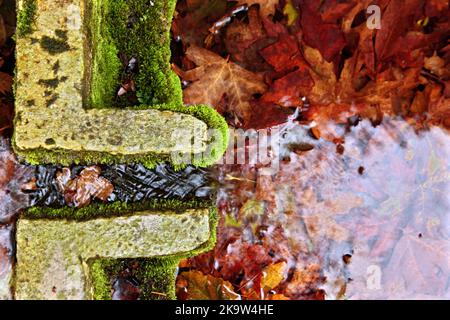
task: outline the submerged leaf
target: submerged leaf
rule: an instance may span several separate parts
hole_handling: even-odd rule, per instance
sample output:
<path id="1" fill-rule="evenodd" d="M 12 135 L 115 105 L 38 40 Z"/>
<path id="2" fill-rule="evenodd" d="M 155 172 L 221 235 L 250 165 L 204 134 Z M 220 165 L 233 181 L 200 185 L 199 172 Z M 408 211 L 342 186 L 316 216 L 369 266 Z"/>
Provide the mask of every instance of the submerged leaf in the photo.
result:
<path id="1" fill-rule="evenodd" d="M 240 296 L 234 292 L 232 284 L 219 278 L 216 278 L 210 275 L 205 275 L 198 271 L 190 271 L 188 272 L 184 272 L 179 275 L 177 282 L 177 295 L 185 300 L 239 300 Z"/>

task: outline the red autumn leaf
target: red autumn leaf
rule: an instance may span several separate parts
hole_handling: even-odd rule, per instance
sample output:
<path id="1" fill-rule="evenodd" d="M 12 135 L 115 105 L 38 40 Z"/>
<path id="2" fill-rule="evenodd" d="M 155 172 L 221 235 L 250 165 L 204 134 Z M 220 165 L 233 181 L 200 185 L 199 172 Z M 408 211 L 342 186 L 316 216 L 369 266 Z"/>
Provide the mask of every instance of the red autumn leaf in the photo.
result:
<path id="1" fill-rule="evenodd" d="M 272 103 L 284 107 L 296 107 L 302 105 L 302 98 L 310 91 L 314 84 L 314 82 L 309 73 L 307 64 L 302 55 L 295 37 L 284 34 L 278 42 L 261 50 L 261 54 L 268 63 L 273 66 L 276 72 L 281 73 L 291 72 L 274 81 L 268 92 L 265 93 L 260 100 L 262 104 L 268 104 Z"/>
<path id="2" fill-rule="evenodd" d="M 308 70 L 304 69 L 300 69 L 289 74 L 280 79 L 276 80 L 269 90 L 261 98 L 262 103 L 273 103 L 285 107 L 298 107 L 302 105 L 302 98 L 308 95 L 309 92 L 314 85 L 314 82 L 310 75 Z"/>
<path id="3" fill-rule="evenodd" d="M 392 48 L 401 36 L 405 35 L 408 29 L 412 27 L 417 19 L 421 17 L 421 12 L 424 4 L 424 0 L 390 0 L 388 5 L 382 17 L 381 24 L 381 28 L 377 33 L 375 43 L 375 48 L 377 56 L 380 61 L 383 61 L 393 55 Z"/>
<path id="4" fill-rule="evenodd" d="M 326 23 L 337 23 L 339 19 L 343 18 L 347 14 L 349 13 L 351 9 L 357 5 L 356 1 L 349 1 L 343 2 L 339 0 L 325 0 L 321 6 L 320 10 L 322 19 Z"/>
<path id="5" fill-rule="evenodd" d="M 279 41 L 274 44 L 267 47 L 260 51 L 263 58 L 278 72 L 282 72 L 291 70 L 294 68 L 306 68 L 307 64 L 301 54 L 298 44 L 297 40 L 294 36 L 288 35 L 282 35 L 279 40 Z"/>
<path id="6" fill-rule="evenodd" d="M 315 9 L 318 3 L 317 1 L 305 0 L 299 2 L 303 5 L 301 5 L 301 23 L 303 34 L 303 41 L 309 46 L 319 50 L 326 61 L 331 62 L 339 55 L 346 44 L 345 36 L 339 25 L 331 23 L 324 22 L 319 12 Z"/>

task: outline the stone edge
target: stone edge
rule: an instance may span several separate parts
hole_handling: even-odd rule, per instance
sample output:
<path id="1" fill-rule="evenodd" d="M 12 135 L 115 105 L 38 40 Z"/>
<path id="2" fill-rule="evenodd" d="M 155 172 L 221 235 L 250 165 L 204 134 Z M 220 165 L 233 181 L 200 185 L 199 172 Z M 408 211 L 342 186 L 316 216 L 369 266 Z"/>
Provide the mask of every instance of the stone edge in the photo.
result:
<path id="1" fill-rule="evenodd" d="M 91 277 L 90 282 L 94 292 L 93 293 L 94 300 L 112 300 L 111 285 L 107 269 L 115 269 L 120 270 L 121 265 L 126 261 L 139 260 L 145 264 L 145 270 L 141 276 L 144 282 L 152 281 L 162 283 L 160 291 L 164 291 L 165 296 L 160 296 L 172 300 L 176 299 L 175 285 L 176 277 L 176 268 L 181 260 L 206 252 L 214 248 L 217 238 L 218 213 L 217 209 L 211 201 L 201 201 L 193 200 L 185 202 L 177 200 L 153 200 L 142 203 L 131 204 L 119 202 L 108 204 L 97 203 L 87 207 L 78 209 L 65 207 L 58 209 L 52 209 L 40 207 L 34 207 L 26 210 L 22 213 L 21 218 L 32 219 L 45 219 L 52 220 L 61 219 L 83 221 L 99 218 L 103 218 L 119 216 L 130 215 L 138 211 L 159 211 L 164 210 L 181 211 L 189 209 L 209 209 L 210 238 L 204 243 L 192 251 L 179 253 L 178 254 L 145 259 L 121 259 L 117 260 L 101 259 L 89 261 L 89 265 L 91 270 Z M 14 291 L 15 279 L 13 275 L 12 284 L 13 293 Z M 168 282 L 166 277 L 170 277 Z"/>

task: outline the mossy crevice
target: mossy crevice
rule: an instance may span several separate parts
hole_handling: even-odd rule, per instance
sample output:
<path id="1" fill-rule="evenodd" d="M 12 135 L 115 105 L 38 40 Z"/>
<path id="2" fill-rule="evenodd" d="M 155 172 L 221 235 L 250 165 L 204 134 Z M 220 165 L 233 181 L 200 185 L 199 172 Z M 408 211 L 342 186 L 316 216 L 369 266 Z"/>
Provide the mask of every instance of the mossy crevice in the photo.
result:
<path id="1" fill-rule="evenodd" d="M 88 91 L 88 107 L 101 108 L 108 106 L 120 106 L 124 107 L 129 105 L 128 99 L 115 96 L 116 90 L 120 84 L 123 68 L 118 54 L 123 56 L 128 60 L 134 57 L 137 61 L 138 71 L 134 79 L 140 104 L 146 105 L 169 104 L 182 105 L 182 93 L 180 81 L 170 67 L 170 31 L 176 0 L 154 1 L 150 4 L 147 0 L 101 0 L 89 2 L 86 7 L 85 25 L 88 43 L 85 47 L 91 52 L 92 62 L 87 71 L 90 87 Z"/>
<path id="2" fill-rule="evenodd" d="M 36 14 L 37 12 L 37 5 L 36 0 L 22 0 L 21 3 L 22 4 L 21 8 L 18 8 L 17 19 L 17 27 L 16 31 L 18 36 L 24 36 L 32 33 Z"/>

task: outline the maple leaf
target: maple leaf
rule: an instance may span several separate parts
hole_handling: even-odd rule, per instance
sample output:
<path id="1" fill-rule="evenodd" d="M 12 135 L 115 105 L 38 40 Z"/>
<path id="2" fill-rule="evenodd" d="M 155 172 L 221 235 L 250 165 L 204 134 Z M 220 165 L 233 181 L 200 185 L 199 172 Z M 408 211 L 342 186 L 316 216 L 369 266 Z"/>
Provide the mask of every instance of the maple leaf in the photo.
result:
<path id="1" fill-rule="evenodd" d="M 210 275 L 205 275 L 201 272 L 197 271 L 187 271 L 189 272 L 184 272 L 179 275 L 177 281 L 177 296 L 183 300 L 237 300 L 241 297 L 233 291 L 233 285 L 229 282 L 222 279 L 214 277 Z"/>
<path id="2" fill-rule="evenodd" d="M 263 94 L 267 88 L 261 75 L 248 71 L 234 63 L 229 61 L 210 51 L 194 46 L 187 48 L 186 56 L 197 65 L 197 68 L 181 73 L 181 77 L 185 80 L 193 82 L 184 90 L 185 104 L 207 104 L 216 108 L 223 112 L 232 112 L 236 119 L 236 123 L 242 125 L 249 121 L 251 117 L 251 102 L 255 94 Z M 225 107 L 222 106 L 223 98 L 227 102 Z"/>
<path id="3" fill-rule="evenodd" d="M 385 289 L 391 291 L 391 297 L 395 296 L 396 292 L 403 292 L 412 298 L 418 295 L 423 295 L 427 294 L 431 296 L 440 297 L 444 296 L 447 292 L 446 284 L 448 283 L 450 271 L 450 260 L 448 254 L 450 247 L 450 241 L 424 238 L 418 238 L 416 232 L 408 233 L 405 229 L 405 234 L 396 244 L 389 262 L 387 266 L 383 271 L 383 281 Z M 404 296 L 400 298 L 409 298 Z"/>
<path id="4" fill-rule="evenodd" d="M 259 5 L 260 9 L 260 12 L 262 16 L 267 16 L 265 17 L 276 14 L 275 13 L 276 8 L 279 2 L 279 0 L 237 0 L 237 4 L 240 5 L 246 5 L 250 7 L 250 6 L 255 5 Z M 236 2 L 236 0 L 227 0 L 230 1 Z"/>

